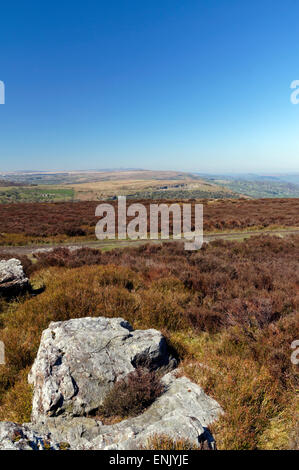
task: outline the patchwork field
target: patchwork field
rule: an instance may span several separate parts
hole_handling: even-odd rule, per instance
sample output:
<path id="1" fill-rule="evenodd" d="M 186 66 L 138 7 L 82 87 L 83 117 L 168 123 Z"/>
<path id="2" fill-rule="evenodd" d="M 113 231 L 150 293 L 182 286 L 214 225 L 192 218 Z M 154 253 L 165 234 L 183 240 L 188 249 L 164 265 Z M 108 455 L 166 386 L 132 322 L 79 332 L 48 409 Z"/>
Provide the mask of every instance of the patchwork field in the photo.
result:
<path id="1" fill-rule="evenodd" d="M 74 190 L 71 188 L 66 188 L 50 186 L 45 186 L 41 185 L 37 186 L 26 186 L 17 185 L 13 186 L 6 186 L 0 187 L 0 204 L 12 203 L 21 202 L 45 202 L 52 201 L 50 202 L 61 201 L 69 201 L 74 199 Z"/>
<path id="2" fill-rule="evenodd" d="M 148 199 L 231 198 L 245 197 L 250 198 L 295 198 L 299 197 L 298 175 L 265 176 L 251 175 L 232 176 L 228 175 L 202 175 L 195 173 L 168 171 L 130 170 L 101 170 L 91 170 L 93 171 L 47 172 L 28 172 L 0 173 L 0 203 L 17 202 L 33 202 L 81 200 L 83 201 L 112 199 L 119 195 L 125 195 L 129 198 Z"/>
<path id="3" fill-rule="evenodd" d="M 34 202 L 80 200 L 84 201 L 112 199 L 119 195 L 125 195 L 132 198 L 152 198 L 156 199 L 191 198 L 215 198 L 238 197 L 230 190 L 204 180 L 198 176 L 191 173 L 168 171 L 150 171 L 140 170 L 130 171 L 103 171 L 56 173 L 13 173 L 2 176 L 0 183 L 0 203 L 17 202 Z"/>

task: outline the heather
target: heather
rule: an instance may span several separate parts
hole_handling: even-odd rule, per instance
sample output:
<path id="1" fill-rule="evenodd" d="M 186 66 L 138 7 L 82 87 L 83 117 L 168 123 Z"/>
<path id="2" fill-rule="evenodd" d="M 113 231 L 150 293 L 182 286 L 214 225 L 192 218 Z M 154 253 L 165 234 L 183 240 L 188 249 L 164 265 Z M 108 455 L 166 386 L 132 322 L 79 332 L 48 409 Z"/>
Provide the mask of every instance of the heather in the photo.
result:
<path id="1" fill-rule="evenodd" d="M 147 370 L 146 368 L 137 367 L 133 372 L 129 373 L 127 377 L 116 382 L 106 396 L 102 405 L 98 412 L 101 420 L 109 418 L 125 418 L 137 416 L 147 409 L 163 392 L 164 388 L 159 376 L 156 372 Z"/>
<path id="2" fill-rule="evenodd" d="M 0 204 L 0 224 L 1 228 L 0 239 L 0 245 L 21 245 L 33 243 L 54 242 L 62 242 L 70 240 L 95 239 L 95 226 L 98 220 L 95 216 L 95 210 L 99 202 L 92 201 L 84 202 L 30 203 L 22 203 Z M 204 207 L 204 231 L 209 232 L 221 230 L 225 231 L 263 229 L 274 227 L 296 227 L 299 223 L 299 199 L 264 199 L 252 200 L 248 199 L 194 200 L 184 201 L 192 204 L 203 203 Z M 149 215 L 149 205 L 153 202 L 149 200 L 135 201 L 144 204 Z M 154 201 L 160 203 L 182 203 L 178 200 Z M 108 201 L 115 207 L 116 201 Z M 127 200 L 127 205 L 132 201 Z M 192 220 L 194 225 L 194 213 Z"/>
<path id="3" fill-rule="evenodd" d="M 169 344 L 179 357 L 183 372 L 202 387 L 221 404 L 226 413 L 212 427 L 219 449 L 296 448 L 298 441 L 298 367 L 290 362 L 290 343 L 299 337 L 299 236 L 284 237 L 257 236 L 241 242 L 219 241 L 204 245 L 201 250 L 194 252 L 185 251 L 183 244 L 172 242 L 156 245 L 146 244 L 136 248 L 106 252 L 85 248 L 74 251 L 60 248 L 53 251 L 36 254 L 34 259 L 26 258 L 26 271 L 29 275 L 34 289 L 44 288 L 43 292 L 14 299 L 9 302 L 2 300 L 0 307 L 0 340 L 5 341 L 7 364 L 0 367 L 0 419 L 23 421 L 29 420 L 31 391 L 26 381 L 26 375 L 36 355 L 41 333 L 50 322 L 88 316 L 125 317 L 136 329 L 156 328 L 163 331 Z M 111 400 L 112 413 L 124 415 L 129 411 L 114 410 L 115 401 Z M 126 384 L 121 382 L 122 392 L 125 398 Z"/>

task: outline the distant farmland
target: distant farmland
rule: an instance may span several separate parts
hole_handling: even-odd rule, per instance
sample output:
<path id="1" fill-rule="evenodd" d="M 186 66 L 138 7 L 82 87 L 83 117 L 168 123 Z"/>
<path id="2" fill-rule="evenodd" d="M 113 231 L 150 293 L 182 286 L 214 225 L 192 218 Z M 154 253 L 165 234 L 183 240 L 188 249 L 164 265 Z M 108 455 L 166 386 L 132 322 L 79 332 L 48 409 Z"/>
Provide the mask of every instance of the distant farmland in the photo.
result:
<path id="1" fill-rule="evenodd" d="M 0 203 L 5 204 L 5 203 L 28 202 L 45 202 L 66 201 L 73 200 L 74 196 L 74 190 L 71 188 L 57 188 L 49 186 L 44 187 L 40 186 L 32 187 L 16 185 L 14 186 L 6 186 L 0 187 Z"/>
<path id="2" fill-rule="evenodd" d="M 144 199 L 148 198 L 157 199 L 170 199 L 179 198 L 183 199 L 194 198 L 214 198 L 239 197 L 229 189 L 204 180 L 198 176 L 191 173 L 168 171 L 126 170 L 128 171 L 100 171 L 57 173 L 53 172 L 35 173 L 14 173 L 6 175 L 5 185 L 0 183 L 0 203 L 15 202 L 37 202 L 74 200 L 79 201 L 90 201 L 110 199 L 120 195 L 126 195 L 126 197 Z M 9 181 L 13 181 L 19 187 L 8 187 Z"/>

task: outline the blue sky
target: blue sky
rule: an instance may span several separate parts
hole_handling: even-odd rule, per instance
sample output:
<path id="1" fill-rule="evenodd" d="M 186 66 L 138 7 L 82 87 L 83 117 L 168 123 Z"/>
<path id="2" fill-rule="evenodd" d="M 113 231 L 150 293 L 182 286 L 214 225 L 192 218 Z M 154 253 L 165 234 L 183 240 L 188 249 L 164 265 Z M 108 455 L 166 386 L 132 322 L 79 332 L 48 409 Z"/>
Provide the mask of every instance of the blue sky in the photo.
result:
<path id="1" fill-rule="evenodd" d="M 133 168 L 195 170 L 205 172 L 280 172 L 299 171 L 299 107 L 290 103 L 290 83 L 299 77 L 299 2 L 295 0 L 255 0 L 248 2 L 237 0 L 160 0 L 50 1 L 13 1 L 0 4 L 0 79 L 6 84 L 6 104 L 0 106 L 0 171 L 28 169 L 43 170 L 50 169 Z"/>

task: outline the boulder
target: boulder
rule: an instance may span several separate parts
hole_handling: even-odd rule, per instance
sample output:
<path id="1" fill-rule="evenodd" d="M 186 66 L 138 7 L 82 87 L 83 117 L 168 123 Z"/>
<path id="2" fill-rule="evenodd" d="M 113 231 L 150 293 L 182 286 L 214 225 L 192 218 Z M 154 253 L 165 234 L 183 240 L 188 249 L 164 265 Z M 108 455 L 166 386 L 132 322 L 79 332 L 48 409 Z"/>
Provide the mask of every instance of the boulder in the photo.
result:
<path id="1" fill-rule="evenodd" d="M 85 450 L 132 450 L 146 448 L 149 440 L 152 436 L 166 435 L 174 440 L 185 439 L 195 445 L 202 445 L 210 449 L 215 448 L 215 442 L 207 427 L 223 413 L 219 404 L 205 393 L 200 387 L 181 375 L 179 370 L 173 370 L 176 365 L 176 361 L 169 352 L 165 339 L 160 332 L 152 329 L 134 331 L 130 324 L 121 318 L 85 318 L 53 323 L 43 333 L 38 353 L 28 379 L 34 387 L 32 422 L 21 425 L 7 422 L 0 423 L 0 449 L 27 450 L 60 450 L 64 449 Z M 138 366 L 145 366 L 151 370 L 160 370 L 164 387 L 164 393 L 140 415 L 111 425 L 106 425 L 96 418 L 89 415 L 102 404 L 106 394 L 117 380 L 126 376 Z"/>
<path id="2" fill-rule="evenodd" d="M 5 295 L 16 295 L 25 291 L 29 288 L 29 279 L 25 276 L 21 262 L 18 259 L 12 258 L 8 260 L 0 260 L 0 294 Z"/>
<path id="3" fill-rule="evenodd" d="M 221 407 L 215 400 L 207 396 L 201 388 L 185 377 L 176 378 L 175 371 L 165 375 L 162 380 L 166 388 L 165 393 L 160 397 L 141 415 L 112 425 L 103 425 L 101 421 L 92 418 L 80 417 L 75 417 L 71 419 L 66 419 L 62 416 L 55 418 L 41 417 L 39 421 L 21 426 L 10 423 L 0 423 L 0 449 L 19 449 L 28 448 L 41 449 L 50 448 L 54 450 L 66 448 L 76 450 L 137 450 L 146 446 L 150 438 L 155 435 L 166 435 L 175 440 L 185 439 L 195 445 L 206 444 L 206 448 L 215 449 L 215 442 L 207 427 L 222 413 Z"/>
<path id="4" fill-rule="evenodd" d="M 110 318 L 99 317 L 75 319 L 63 322 L 52 322 L 49 327 L 43 332 L 40 345 L 35 362 L 29 375 L 29 381 L 34 387 L 32 421 L 38 420 L 43 416 L 53 417 L 63 415 L 64 417 L 85 416 L 98 408 L 102 403 L 107 393 L 117 380 L 124 377 L 131 372 L 139 365 L 143 365 L 152 370 L 162 369 L 171 370 L 176 366 L 176 361 L 169 353 L 165 339 L 159 331 L 152 329 L 134 331 L 130 324 L 121 318 Z"/>

